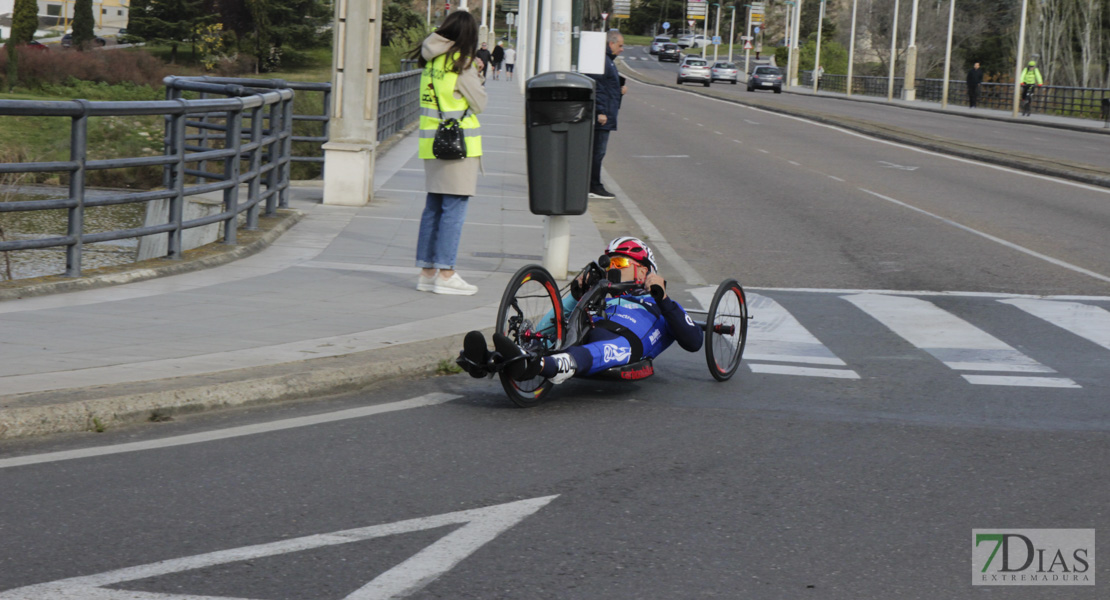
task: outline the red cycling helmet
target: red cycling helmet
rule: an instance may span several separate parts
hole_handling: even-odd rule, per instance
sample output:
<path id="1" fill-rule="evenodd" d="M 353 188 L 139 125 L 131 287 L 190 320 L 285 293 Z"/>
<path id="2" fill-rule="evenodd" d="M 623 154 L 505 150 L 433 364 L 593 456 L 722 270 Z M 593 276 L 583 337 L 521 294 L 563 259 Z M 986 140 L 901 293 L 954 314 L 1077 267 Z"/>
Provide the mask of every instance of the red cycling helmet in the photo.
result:
<path id="1" fill-rule="evenodd" d="M 605 251 L 605 255 L 621 255 L 626 256 L 648 266 L 651 271 L 657 271 L 657 266 L 654 260 L 653 254 L 650 248 L 638 238 L 625 236 L 616 238 L 609 243 Z"/>

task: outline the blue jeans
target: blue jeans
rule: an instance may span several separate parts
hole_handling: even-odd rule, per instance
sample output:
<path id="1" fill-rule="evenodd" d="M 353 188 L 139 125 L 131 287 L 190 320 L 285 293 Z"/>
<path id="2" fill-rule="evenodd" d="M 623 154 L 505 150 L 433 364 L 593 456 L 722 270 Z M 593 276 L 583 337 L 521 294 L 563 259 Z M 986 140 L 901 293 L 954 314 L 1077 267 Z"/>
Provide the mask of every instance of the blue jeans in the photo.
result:
<path id="1" fill-rule="evenodd" d="M 416 254 L 416 267 L 430 269 L 454 269 L 459 243 L 468 205 L 468 197 L 444 194 L 428 193 L 425 206 L 420 223 Z"/>

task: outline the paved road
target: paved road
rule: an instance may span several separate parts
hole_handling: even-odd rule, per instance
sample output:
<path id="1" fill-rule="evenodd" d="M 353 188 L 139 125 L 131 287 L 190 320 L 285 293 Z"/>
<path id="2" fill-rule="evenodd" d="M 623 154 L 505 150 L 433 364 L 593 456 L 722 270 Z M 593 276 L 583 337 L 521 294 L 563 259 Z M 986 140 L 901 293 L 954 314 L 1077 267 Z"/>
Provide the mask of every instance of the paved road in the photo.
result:
<path id="1" fill-rule="evenodd" d="M 694 307 L 713 289 L 695 281 L 737 276 L 749 287 L 754 321 L 745 363 L 736 379 L 720 385 L 707 375 L 702 356 L 673 349 L 657 362 L 658 375 L 641 383 L 571 382 L 537 410 L 512 409 L 495 382 L 455 376 L 400 383 L 325 401 L 194 416 L 142 427 L 5 444 L 0 462 L 0 598 L 133 598 L 137 591 L 201 598 L 478 598 L 977 598 L 990 592 L 969 585 L 972 528 L 1107 528 L 1110 481 L 1101 475 L 1110 456 L 1110 292 L 1105 191 L 927 154 L 778 115 L 633 84 L 605 164 L 623 201 L 594 207 L 601 230 L 633 222 L 628 197 L 678 252 L 662 258 L 675 294 Z M 1051 588 L 1052 598 L 1095 598 L 1097 589 Z M 1043 588 L 1008 588 L 1005 598 L 1045 598 Z"/>

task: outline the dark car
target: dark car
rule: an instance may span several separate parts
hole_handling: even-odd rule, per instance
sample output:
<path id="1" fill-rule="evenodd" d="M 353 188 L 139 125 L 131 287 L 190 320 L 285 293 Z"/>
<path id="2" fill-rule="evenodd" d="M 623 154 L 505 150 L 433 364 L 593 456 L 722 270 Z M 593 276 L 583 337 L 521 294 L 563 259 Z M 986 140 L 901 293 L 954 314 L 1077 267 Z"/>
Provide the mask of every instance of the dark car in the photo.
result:
<path id="1" fill-rule="evenodd" d="M 678 63 L 682 55 L 681 50 L 676 43 L 664 43 L 658 53 L 658 60 L 661 62 L 673 62 Z"/>
<path id="2" fill-rule="evenodd" d="M 670 37 L 666 36 L 656 36 L 653 40 L 650 47 L 649 52 L 652 55 L 658 55 L 664 43 L 670 43 L 671 41 Z"/>
<path id="3" fill-rule="evenodd" d="M 757 89 L 771 89 L 776 93 L 782 93 L 783 72 L 780 68 L 772 66 L 756 66 L 749 75 L 747 83 L 747 91 L 753 91 Z"/>
<path id="4" fill-rule="evenodd" d="M 73 37 L 72 33 L 67 33 L 62 37 L 61 42 L 61 46 L 65 48 L 70 48 L 73 44 Z M 102 47 L 106 45 L 107 41 L 103 37 L 95 36 L 93 42 L 96 46 Z"/>

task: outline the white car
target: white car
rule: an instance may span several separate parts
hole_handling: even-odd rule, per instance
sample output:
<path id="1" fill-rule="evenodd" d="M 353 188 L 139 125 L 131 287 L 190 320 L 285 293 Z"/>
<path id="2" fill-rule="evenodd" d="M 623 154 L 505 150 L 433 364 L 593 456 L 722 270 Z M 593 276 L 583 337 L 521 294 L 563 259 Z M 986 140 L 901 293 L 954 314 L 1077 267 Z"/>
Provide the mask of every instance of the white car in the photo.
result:
<path id="1" fill-rule="evenodd" d="M 683 63 L 681 63 L 677 79 L 677 84 L 682 84 L 685 82 L 690 81 L 702 83 L 705 87 L 709 87 L 712 81 L 711 70 L 707 60 L 703 59 L 699 56 L 687 56 Z"/>
<path id="2" fill-rule="evenodd" d="M 678 38 L 677 43 L 680 48 L 699 48 L 709 46 L 712 40 L 713 39 L 703 35 L 694 35 L 690 34 Z"/>

